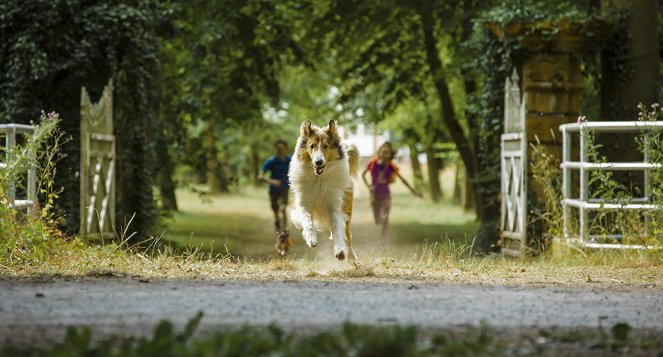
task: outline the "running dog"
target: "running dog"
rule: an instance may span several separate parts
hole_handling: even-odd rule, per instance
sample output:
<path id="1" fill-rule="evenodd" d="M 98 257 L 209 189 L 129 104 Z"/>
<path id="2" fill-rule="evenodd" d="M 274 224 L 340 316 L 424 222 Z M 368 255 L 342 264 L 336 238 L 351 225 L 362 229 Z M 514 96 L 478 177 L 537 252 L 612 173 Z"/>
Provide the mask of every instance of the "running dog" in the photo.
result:
<path id="1" fill-rule="evenodd" d="M 314 247 L 318 244 L 317 231 L 326 230 L 331 232 L 330 239 L 334 240 L 334 255 L 339 260 L 355 260 L 356 256 L 352 250 L 350 225 L 354 188 L 353 178 L 357 177 L 359 153 L 355 145 L 340 139 L 336 122 L 332 120 L 323 128 L 313 125 L 309 119 L 301 124 L 299 136 L 289 170 L 289 179 L 294 198 L 294 204 L 291 218 L 296 227 L 302 230 L 303 237 L 309 247 Z"/>
<path id="2" fill-rule="evenodd" d="M 286 231 L 282 232 L 280 232 L 277 237 L 277 241 L 275 245 L 275 247 L 277 251 L 282 258 L 285 258 L 287 255 L 290 247 L 294 245 L 292 241 L 289 237 L 289 233 Z"/>

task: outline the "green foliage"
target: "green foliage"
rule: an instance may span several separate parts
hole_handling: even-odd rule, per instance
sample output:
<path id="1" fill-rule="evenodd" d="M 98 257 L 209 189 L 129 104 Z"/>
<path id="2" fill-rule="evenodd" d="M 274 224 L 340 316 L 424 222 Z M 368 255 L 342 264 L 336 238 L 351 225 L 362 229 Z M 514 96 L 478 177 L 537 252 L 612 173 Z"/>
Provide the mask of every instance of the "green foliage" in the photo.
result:
<path id="1" fill-rule="evenodd" d="M 307 38 L 321 57 L 327 52 L 332 51 L 337 54 L 336 59 L 340 68 L 340 76 L 343 80 L 340 101 L 350 108 L 362 106 L 367 115 L 377 116 L 379 120 L 392 111 L 405 100 L 411 96 L 423 98 L 427 77 L 421 31 L 413 6 L 396 1 L 366 2 L 334 1 L 327 3 L 324 10 L 320 5 L 316 26 L 312 26 Z M 361 105 L 369 98 L 372 105 Z"/>
<path id="2" fill-rule="evenodd" d="M 49 349 L 9 350 L 0 348 L 0 355 L 61 356 L 96 356 L 100 357 L 123 356 L 173 356 L 348 356 L 370 357 L 375 356 L 514 356 L 538 354 L 554 354 L 562 350 L 580 354 L 622 351 L 645 353 L 660 351 L 661 344 L 657 336 L 628 336 L 632 329 L 627 323 L 617 323 L 612 327 L 610 337 L 600 330 L 581 331 L 566 329 L 555 331 L 542 330 L 522 335 L 506 336 L 482 322 L 478 327 L 468 327 L 449 332 L 421 333 L 419 328 L 412 326 L 373 326 L 345 323 L 339 328 L 326 330 L 315 334 L 298 336 L 284 331 L 275 325 L 264 327 L 244 327 L 238 330 L 206 333 L 204 337 L 196 337 L 195 333 L 202 319 L 202 313 L 198 313 L 187 325 L 182 332 L 176 332 L 173 324 L 165 320 L 157 324 L 152 335 L 148 337 L 118 336 L 105 337 L 97 342 L 92 342 L 92 330 L 88 327 L 77 328 L 69 327 L 63 342 Z"/>
<path id="3" fill-rule="evenodd" d="M 4 265 L 19 264 L 27 264 L 31 262 L 45 260 L 48 249 L 53 245 L 48 241 L 62 238 L 60 234 L 55 227 L 59 220 L 59 213 L 54 211 L 53 203 L 60 193 L 54 186 L 55 164 L 61 157 L 58 151 L 63 141 L 63 136 L 57 127 L 61 120 L 56 113 L 42 114 L 40 125 L 36 126 L 33 134 L 28 137 L 26 143 L 5 154 L 4 166 L 0 166 L 0 264 Z M 18 191 L 26 191 L 24 175 L 34 167 L 37 174 L 37 190 L 39 197 L 39 203 L 30 212 L 18 211 L 8 205 L 8 191 L 14 187 Z"/>
<path id="4" fill-rule="evenodd" d="M 630 325 L 626 323 L 617 323 L 612 327 L 611 331 L 612 333 L 612 337 L 617 341 L 621 343 L 625 343 L 628 339 L 628 336 L 631 329 Z"/>
<path id="5" fill-rule="evenodd" d="M 65 227 L 71 232 L 78 231 L 79 203 L 78 173 L 80 144 L 80 88 L 84 85 L 94 96 L 99 94 L 109 78 L 113 78 L 115 86 L 114 101 L 115 129 L 117 134 L 118 176 L 118 222 L 123 221 L 123 217 L 138 212 L 133 228 L 146 234 L 156 218 L 152 189 L 156 157 L 152 137 L 156 125 L 154 86 L 156 63 L 156 35 L 169 17 L 166 2 L 126 0 L 94 3 L 78 0 L 11 0 L 0 2 L 0 69 L 0 122 L 14 122 L 25 123 L 43 108 L 51 108 L 64 116 L 60 128 L 73 139 L 61 148 L 66 157 L 59 163 L 55 186 L 64 188 L 66 195 L 61 195 L 56 204 L 67 212 Z"/>
<path id="6" fill-rule="evenodd" d="M 220 1 L 200 0 L 178 6 L 174 14 L 174 33 L 165 36 L 161 47 L 159 64 L 162 83 L 159 87 L 161 104 L 160 112 L 164 122 L 159 131 L 164 139 L 163 149 L 169 152 L 169 160 L 186 164 L 201 173 L 211 170 L 209 163 L 217 160 L 222 168 L 215 174 L 224 180 L 234 177 L 243 178 L 249 176 L 258 163 L 246 161 L 246 156 L 265 159 L 266 151 L 271 152 L 272 144 L 279 134 L 260 135 L 260 132 L 272 132 L 276 127 L 267 120 L 270 113 L 281 111 L 279 76 L 285 62 L 294 63 L 303 58 L 296 44 L 293 22 L 298 21 L 291 2 L 278 3 L 251 0 L 243 1 Z"/>

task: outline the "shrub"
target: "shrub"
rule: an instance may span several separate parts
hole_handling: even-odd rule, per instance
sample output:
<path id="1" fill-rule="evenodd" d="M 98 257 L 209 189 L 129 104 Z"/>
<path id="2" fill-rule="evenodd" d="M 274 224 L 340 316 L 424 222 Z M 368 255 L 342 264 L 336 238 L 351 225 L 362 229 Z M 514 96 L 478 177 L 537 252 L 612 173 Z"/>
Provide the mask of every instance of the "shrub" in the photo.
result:
<path id="1" fill-rule="evenodd" d="M 35 260 L 39 261 L 44 259 L 48 245 L 47 241 L 63 236 L 56 228 L 60 216 L 53 210 L 53 203 L 60 193 L 59 189 L 54 186 L 55 166 L 60 157 L 58 151 L 59 147 L 65 140 L 64 136 L 58 129 L 59 115 L 55 113 L 41 113 L 40 124 L 36 126 L 33 134 L 28 137 L 24 145 L 18 146 L 10 153 L 6 151 L 4 164 L 0 169 L 0 264 L 7 265 Z M 8 192 L 13 187 L 19 190 L 25 190 L 23 176 L 32 165 L 36 165 L 37 177 L 37 192 L 39 197 L 38 204 L 32 209 L 28 211 L 18 210 L 9 206 Z"/>

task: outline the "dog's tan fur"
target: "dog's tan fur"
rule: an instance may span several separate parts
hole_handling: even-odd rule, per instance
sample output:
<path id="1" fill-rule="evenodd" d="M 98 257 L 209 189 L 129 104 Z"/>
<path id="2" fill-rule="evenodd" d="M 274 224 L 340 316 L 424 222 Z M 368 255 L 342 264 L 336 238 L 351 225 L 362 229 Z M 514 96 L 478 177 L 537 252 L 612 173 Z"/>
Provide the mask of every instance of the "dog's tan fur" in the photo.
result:
<path id="1" fill-rule="evenodd" d="M 353 261 L 356 257 L 352 249 L 350 225 L 354 190 L 353 178 L 357 176 L 359 156 L 358 149 L 352 144 L 341 140 L 335 120 L 323 128 L 318 127 L 308 120 L 301 124 L 299 137 L 289 172 L 291 188 L 294 195 L 294 209 L 291 217 L 296 226 L 302 229 L 303 237 L 310 247 L 317 245 L 317 230 L 326 229 L 331 231 L 331 239 L 335 239 L 334 249 L 336 258 L 340 260 L 347 258 Z"/>

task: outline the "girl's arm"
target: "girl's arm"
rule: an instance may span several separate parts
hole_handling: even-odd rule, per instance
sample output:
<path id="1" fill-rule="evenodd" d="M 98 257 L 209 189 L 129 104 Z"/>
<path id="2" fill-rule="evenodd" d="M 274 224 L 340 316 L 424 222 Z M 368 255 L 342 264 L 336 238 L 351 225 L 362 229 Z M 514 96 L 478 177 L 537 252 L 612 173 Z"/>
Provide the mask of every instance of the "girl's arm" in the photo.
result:
<path id="1" fill-rule="evenodd" d="M 398 171 L 395 171 L 396 175 L 400 178 L 403 183 L 415 196 L 419 197 L 423 197 L 423 195 L 414 188 L 410 186 L 406 179 L 402 177 Z"/>
<path id="2" fill-rule="evenodd" d="M 368 182 L 366 178 L 366 173 L 369 172 L 368 168 L 366 168 L 362 174 L 362 178 L 365 183 L 370 190 L 372 187 Z"/>

